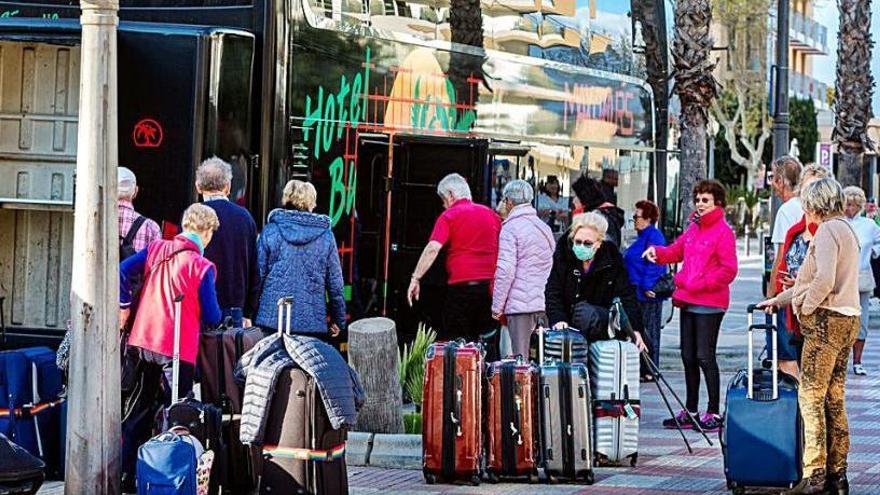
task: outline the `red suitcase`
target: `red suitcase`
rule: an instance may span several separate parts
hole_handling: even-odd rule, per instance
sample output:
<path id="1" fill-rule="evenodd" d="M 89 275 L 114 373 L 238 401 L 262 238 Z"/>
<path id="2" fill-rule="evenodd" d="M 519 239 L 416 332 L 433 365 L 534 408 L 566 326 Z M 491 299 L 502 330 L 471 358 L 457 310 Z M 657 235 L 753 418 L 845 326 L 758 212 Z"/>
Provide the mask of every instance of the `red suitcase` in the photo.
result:
<path id="1" fill-rule="evenodd" d="M 510 477 L 528 477 L 530 482 L 536 482 L 538 478 L 537 465 L 537 433 L 539 428 L 536 405 L 538 384 L 538 368 L 527 361 L 517 358 L 504 360 L 490 364 L 488 369 L 487 412 L 487 473 L 489 481 L 495 483 L 503 476 Z"/>
<path id="2" fill-rule="evenodd" d="M 480 484 L 481 472 L 482 407 L 482 350 L 478 345 L 456 342 L 432 344 L 427 353 L 423 399 L 423 472 L 427 483 L 450 482 L 457 480 L 467 480 L 476 486 Z"/>

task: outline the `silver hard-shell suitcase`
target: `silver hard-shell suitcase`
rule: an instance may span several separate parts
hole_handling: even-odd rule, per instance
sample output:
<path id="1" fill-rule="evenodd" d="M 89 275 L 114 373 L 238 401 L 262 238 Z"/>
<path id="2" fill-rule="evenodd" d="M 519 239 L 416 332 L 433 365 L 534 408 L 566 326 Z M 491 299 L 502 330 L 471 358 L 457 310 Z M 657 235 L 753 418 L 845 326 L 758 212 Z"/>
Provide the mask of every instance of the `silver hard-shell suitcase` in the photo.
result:
<path id="1" fill-rule="evenodd" d="M 565 363 L 554 360 L 543 362 L 543 332 L 539 328 L 539 358 L 542 364 L 540 368 L 541 452 L 545 473 L 551 481 L 557 478 L 572 480 L 582 480 L 591 485 L 594 480 L 590 435 L 592 428 L 591 423 L 590 390 L 588 373 L 585 365 L 580 363 Z"/>
<path id="2" fill-rule="evenodd" d="M 597 463 L 619 463 L 628 459 L 633 466 L 637 463 L 640 409 L 639 350 L 633 343 L 616 340 L 594 342 L 590 348 L 590 379 L 593 398 L 593 437 Z"/>

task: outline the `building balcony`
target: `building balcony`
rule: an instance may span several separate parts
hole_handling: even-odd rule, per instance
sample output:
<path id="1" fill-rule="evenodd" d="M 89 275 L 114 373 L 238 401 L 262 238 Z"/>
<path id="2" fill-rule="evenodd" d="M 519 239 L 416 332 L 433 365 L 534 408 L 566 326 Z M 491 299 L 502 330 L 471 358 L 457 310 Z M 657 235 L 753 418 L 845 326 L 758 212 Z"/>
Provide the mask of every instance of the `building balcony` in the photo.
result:
<path id="1" fill-rule="evenodd" d="M 809 76 L 792 71 L 789 75 L 789 85 L 790 95 L 802 99 L 812 99 L 817 109 L 824 109 L 828 107 L 826 101 L 828 85 Z"/>
<path id="2" fill-rule="evenodd" d="M 823 55 L 827 54 L 827 27 L 817 22 L 813 19 L 798 12 L 792 12 L 790 16 L 790 45 L 793 50 L 805 52 L 809 54 L 819 55 Z"/>

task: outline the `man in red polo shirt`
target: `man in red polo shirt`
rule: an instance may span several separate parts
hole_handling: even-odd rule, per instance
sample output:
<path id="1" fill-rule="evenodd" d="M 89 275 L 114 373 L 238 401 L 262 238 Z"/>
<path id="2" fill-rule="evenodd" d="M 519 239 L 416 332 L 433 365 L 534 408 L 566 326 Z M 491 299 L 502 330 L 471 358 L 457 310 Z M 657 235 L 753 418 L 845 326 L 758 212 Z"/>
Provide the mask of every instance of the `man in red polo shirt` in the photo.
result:
<path id="1" fill-rule="evenodd" d="M 448 288 L 443 315 L 443 328 L 439 333 L 440 339 L 449 340 L 461 337 L 473 341 L 496 326 L 491 314 L 491 282 L 494 276 L 498 253 L 498 244 L 501 222 L 497 214 L 488 207 L 473 202 L 469 185 L 460 174 L 450 174 L 443 178 L 437 186 L 437 191 L 442 200 L 445 210 L 437 219 L 429 241 L 422 254 L 413 273 L 408 292 L 409 305 L 419 298 L 420 279 L 430 268 L 442 248 L 447 247 L 446 267 L 448 274 Z"/>

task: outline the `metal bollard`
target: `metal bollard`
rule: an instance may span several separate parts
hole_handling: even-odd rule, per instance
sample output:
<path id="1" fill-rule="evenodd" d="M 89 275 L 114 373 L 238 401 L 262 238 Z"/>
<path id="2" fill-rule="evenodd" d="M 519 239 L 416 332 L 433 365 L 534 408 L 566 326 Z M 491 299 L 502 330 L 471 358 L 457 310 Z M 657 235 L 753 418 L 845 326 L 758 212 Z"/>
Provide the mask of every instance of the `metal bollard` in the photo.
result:
<path id="1" fill-rule="evenodd" d="M 750 236 L 749 227 L 747 224 L 745 227 L 745 249 L 746 253 L 745 256 L 748 257 L 750 256 Z"/>

